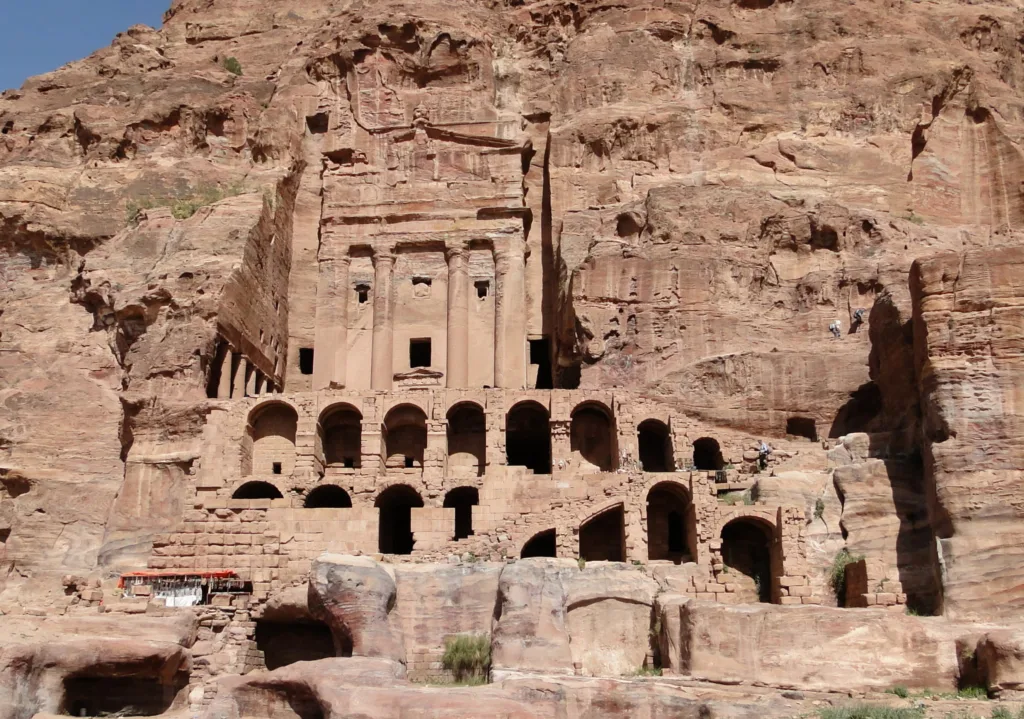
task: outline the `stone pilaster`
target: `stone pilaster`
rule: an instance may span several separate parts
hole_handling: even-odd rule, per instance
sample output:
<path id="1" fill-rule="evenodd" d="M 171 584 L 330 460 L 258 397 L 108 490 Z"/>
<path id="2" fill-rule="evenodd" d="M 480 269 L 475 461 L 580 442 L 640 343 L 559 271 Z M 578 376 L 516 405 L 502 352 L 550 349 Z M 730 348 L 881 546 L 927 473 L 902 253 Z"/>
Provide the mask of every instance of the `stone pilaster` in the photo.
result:
<path id="1" fill-rule="evenodd" d="M 469 255 L 468 246 L 462 242 L 445 248 L 448 267 L 447 345 L 446 383 L 448 388 L 464 388 L 468 386 L 469 370 Z"/>
<path id="2" fill-rule="evenodd" d="M 392 248 L 377 248 L 374 253 L 373 260 L 375 271 L 372 348 L 371 369 L 371 387 L 376 390 L 391 390 L 394 373 L 393 368 L 393 335 L 392 280 L 395 257 Z"/>
<path id="3" fill-rule="evenodd" d="M 345 256 L 334 259 L 321 260 L 316 305 L 316 330 L 313 381 L 314 390 L 345 386 L 347 366 L 347 343 L 350 257 Z"/>
<path id="4" fill-rule="evenodd" d="M 494 382 L 496 387 L 518 389 L 526 386 L 526 313 L 522 310 L 526 306 L 525 287 L 525 242 L 516 236 L 495 247 L 495 358 Z"/>

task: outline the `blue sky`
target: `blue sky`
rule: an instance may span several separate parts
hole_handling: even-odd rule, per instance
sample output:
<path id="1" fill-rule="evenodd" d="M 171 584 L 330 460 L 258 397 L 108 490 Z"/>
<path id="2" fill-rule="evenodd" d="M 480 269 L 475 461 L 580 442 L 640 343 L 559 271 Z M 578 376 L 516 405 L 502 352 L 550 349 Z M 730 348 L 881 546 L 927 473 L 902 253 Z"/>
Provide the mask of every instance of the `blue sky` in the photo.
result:
<path id="1" fill-rule="evenodd" d="M 170 5 L 170 0 L 0 0 L 0 27 L 4 28 L 0 41 L 0 90 L 19 87 L 28 77 L 53 70 L 71 61 L 87 56 L 96 50 L 109 45 L 117 33 L 139 22 L 159 28 L 163 13 Z"/>

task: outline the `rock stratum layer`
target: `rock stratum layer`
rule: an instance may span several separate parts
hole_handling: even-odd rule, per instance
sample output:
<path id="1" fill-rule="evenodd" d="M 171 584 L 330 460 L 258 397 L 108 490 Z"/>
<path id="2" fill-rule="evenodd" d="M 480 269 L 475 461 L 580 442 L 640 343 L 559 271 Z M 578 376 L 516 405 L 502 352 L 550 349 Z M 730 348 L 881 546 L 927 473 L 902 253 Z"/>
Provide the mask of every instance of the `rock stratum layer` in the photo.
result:
<path id="1" fill-rule="evenodd" d="M 1014 3 L 739 0 L 274 2 L 174 0 L 160 30 L 136 25 L 98 53 L 0 94 L 0 622 L 0 716 L 198 713 L 276 719 L 402 715 L 596 716 L 784 716 L 800 712 L 800 692 L 877 692 L 893 685 L 949 691 L 976 683 L 1005 698 L 1020 690 L 1024 460 L 1018 416 L 1024 224 L 1024 15 Z M 448 693 L 411 684 L 455 678 L 444 651 L 456 636 L 489 647 L 488 686 Z"/>

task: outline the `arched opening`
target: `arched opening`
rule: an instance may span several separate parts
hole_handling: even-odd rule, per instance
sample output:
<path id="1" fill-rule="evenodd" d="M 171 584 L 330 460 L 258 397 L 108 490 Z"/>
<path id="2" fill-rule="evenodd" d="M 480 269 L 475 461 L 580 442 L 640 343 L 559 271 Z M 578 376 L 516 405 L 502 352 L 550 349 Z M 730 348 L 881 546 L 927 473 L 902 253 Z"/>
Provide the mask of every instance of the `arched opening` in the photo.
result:
<path id="1" fill-rule="evenodd" d="M 249 474 L 262 475 L 289 475 L 293 472 L 295 461 L 295 445 L 298 417 L 296 411 L 288 405 L 276 402 L 256 408 L 250 417 L 249 432 L 251 443 L 251 461 Z"/>
<path id="2" fill-rule="evenodd" d="M 259 481 L 251 481 L 245 483 L 236 489 L 232 495 L 232 499 L 246 500 L 267 499 L 282 499 L 283 496 L 279 489 L 269 482 Z"/>
<path id="3" fill-rule="evenodd" d="M 417 491 L 406 485 L 396 485 L 384 490 L 378 497 L 374 505 L 379 509 L 379 523 L 378 544 L 380 552 L 386 554 L 411 554 L 414 546 L 414 538 L 411 525 L 411 509 L 425 506 Z"/>
<path id="4" fill-rule="evenodd" d="M 312 509 L 317 508 L 351 508 L 352 506 L 350 495 L 343 488 L 336 485 L 322 485 L 313 489 L 306 495 L 304 507 Z"/>
<path id="5" fill-rule="evenodd" d="M 614 469 L 616 455 L 614 425 L 609 411 L 602 405 L 595 403 L 587 403 L 576 408 L 572 413 L 570 433 L 571 451 L 579 453 L 584 460 L 606 472 Z"/>
<path id="6" fill-rule="evenodd" d="M 336 650 L 331 631 L 326 624 L 314 620 L 302 621 L 278 622 L 262 620 L 256 622 L 255 637 L 257 649 L 263 653 L 264 663 L 269 671 L 301 661 L 314 661 L 336 656 Z M 351 656 L 351 643 L 347 655 L 343 652 L 340 656 Z"/>
<path id="7" fill-rule="evenodd" d="M 60 711 L 63 715 L 76 717 L 123 716 L 156 716 L 171 710 L 179 693 L 188 685 L 189 677 L 186 671 L 175 672 L 170 678 L 163 680 L 158 676 L 140 672 L 140 666 L 120 666 L 116 665 L 96 666 L 96 673 L 85 672 L 66 677 L 63 682 L 63 698 Z"/>
<path id="8" fill-rule="evenodd" d="M 362 416 L 360 412 L 347 404 L 329 409 L 321 416 L 320 427 L 321 428 L 325 465 L 337 467 L 356 468 L 361 467 L 361 442 Z"/>
<path id="9" fill-rule="evenodd" d="M 803 437 L 816 442 L 818 438 L 816 423 L 813 418 L 801 417 L 791 417 L 787 419 L 786 432 L 787 435 L 793 435 Z"/>
<path id="10" fill-rule="evenodd" d="M 486 438 L 486 421 L 483 409 L 478 405 L 471 403 L 461 403 L 450 409 L 447 416 L 448 421 L 447 436 L 449 473 L 458 476 L 483 476 L 485 468 Z"/>
<path id="11" fill-rule="evenodd" d="M 652 487 L 647 496 L 648 559 L 653 560 L 670 560 L 677 564 L 694 560 L 691 547 L 695 544 L 695 518 L 689 494 L 686 488 L 674 482 L 663 482 Z"/>
<path id="12" fill-rule="evenodd" d="M 621 504 L 606 510 L 588 520 L 581 525 L 579 534 L 580 546 L 580 557 L 586 561 L 610 561 L 625 562 L 624 510 Z"/>
<path id="13" fill-rule="evenodd" d="M 651 418 L 641 423 L 638 427 L 639 458 L 644 472 L 671 472 L 675 470 L 675 465 L 671 440 L 668 426 L 662 422 Z"/>
<path id="14" fill-rule="evenodd" d="M 772 547 L 774 530 L 764 522 L 750 518 L 739 518 L 731 521 L 722 528 L 722 559 L 729 576 L 728 581 L 738 586 L 736 593 L 742 602 L 772 602 L 772 579 L 775 574 Z"/>
<path id="15" fill-rule="evenodd" d="M 386 462 L 387 469 L 412 468 L 422 468 L 427 441 L 426 415 L 420 408 L 412 405 L 400 405 L 389 411 L 384 422 Z"/>
<path id="16" fill-rule="evenodd" d="M 551 441 L 548 411 L 537 402 L 527 401 L 515 405 L 509 412 L 506 419 L 506 447 L 507 461 L 510 466 L 525 466 L 537 474 L 551 474 Z"/>
<path id="17" fill-rule="evenodd" d="M 693 442 L 693 462 L 694 466 L 697 470 L 708 471 L 715 471 L 723 469 L 725 464 L 723 456 L 718 441 L 712 438 L 704 437 Z"/>
<path id="18" fill-rule="evenodd" d="M 556 557 L 557 553 L 556 529 L 550 529 L 535 534 L 523 547 L 521 553 L 521 558 L 525 559 L 533 557 Z"/>
<path id="19" fill-rule="evenodd" d="M 444 498 L 443 508 L 455 508 L 455 524 L 454 539 L 458 540 L 466 538 L 474 534 L 473 527 L 472 507 L 479 504 L 479 497 L 478 490 L 473 487 L 461 487 L 449 491 Z"/>

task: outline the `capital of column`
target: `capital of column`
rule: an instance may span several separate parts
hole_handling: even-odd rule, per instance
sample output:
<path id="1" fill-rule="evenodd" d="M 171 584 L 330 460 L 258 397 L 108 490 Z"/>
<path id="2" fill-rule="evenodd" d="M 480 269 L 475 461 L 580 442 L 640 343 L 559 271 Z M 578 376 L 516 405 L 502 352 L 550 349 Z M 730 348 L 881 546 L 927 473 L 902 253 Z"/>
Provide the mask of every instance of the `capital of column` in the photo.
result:
<path id="1" fill-rule="evenodd" d="M 388 263 L 393 263 L 395 260 L 395 248 L 392 244 L 388 246 L 373 247 L 372 262 L 375 267 L 381 261 Z"/>
<path id="2" fill-rule="evenodd" d="M 506 264 L 512 260 L 517 260 L 524 261 L 526 254 L 526 242 L 520 238 L 511 238 L 500 244 L 496 244 L 493 252 L 496 263 Z"/>
<path id="3" fill-rule="evenodd" d="M 444 252 L 446 260 L 450 265 L 453 260 L 467 260 L 469 256 L 469 248 L 468 243 L 462 242 L 455 242 L 451 243 L 446 243 Z"/>

